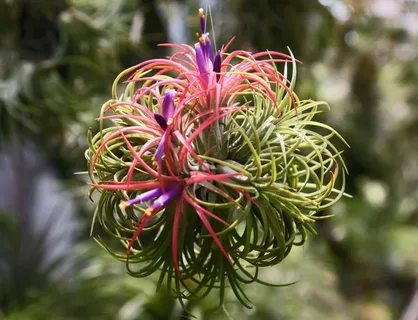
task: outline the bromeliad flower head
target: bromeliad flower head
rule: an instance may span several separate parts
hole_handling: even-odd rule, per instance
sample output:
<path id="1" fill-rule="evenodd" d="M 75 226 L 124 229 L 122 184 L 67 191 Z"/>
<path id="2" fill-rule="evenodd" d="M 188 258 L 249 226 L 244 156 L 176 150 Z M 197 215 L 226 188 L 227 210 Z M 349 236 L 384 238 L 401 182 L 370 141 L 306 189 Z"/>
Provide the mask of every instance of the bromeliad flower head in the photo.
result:
<path id="1" fill-rule="evenodd" d="M 178 50 L 171 57 L 145 61 L 124 71 L 116 78 L 112 90 L 113 98 L 103 105 L 99 121 L 110 120 L 112 124 L 93 135 L 89 133 L 89 148 L 86 153 L 92 190 L 101 192 L 95 216 L 105 231 L 125 245 L 126 253 L 114 252 L 101 237 L 97 240 L 117 258 L 126 262 L 128 272 L 135 277 L 144 277 L 158 271 L 160 275 L 159 285 L 165 282 L 180 300 L 191 298 L 203 298 L 215 287 L 221 289 L 220 298 L 228 286 L 246 307 L 252 306 L 244 292 L 243 283 L 262 282 L 258 277 L 259 269 L 280 263 L 289 253 L 294 245 L 302 245 L 310 233 L 315 233 L 313 225 L 318 218 L 317 212 L 330 207 L 343 195 L 345 168 L 341 155 L 330 139 L 342 139 L 334 129 L 312 119 L 327 106 L 326 102 L 299 99 L 294 90 L 297 60 L 291 55 L 273 51 L 255 53 L 239 50 L 228 52 L 229 43 L 214 55 L 202 8 L 199 12 L 202 31 L 195 46 L 166 44 Z M 125 88 L 123 93 L 117 92 L 123 84 Z"/>

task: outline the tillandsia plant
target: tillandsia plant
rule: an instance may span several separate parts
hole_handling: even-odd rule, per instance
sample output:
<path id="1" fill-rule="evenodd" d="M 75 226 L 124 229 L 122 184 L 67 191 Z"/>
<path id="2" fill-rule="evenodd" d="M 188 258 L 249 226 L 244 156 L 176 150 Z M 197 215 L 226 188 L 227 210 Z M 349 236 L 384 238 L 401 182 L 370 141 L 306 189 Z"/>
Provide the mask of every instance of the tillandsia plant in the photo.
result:
<path id="1" fill-rule="evenodd" d="M 100 194 L 95 215 L 102 228 L 125 247 L 125 251 L 118 251 L 101 237 L 96 238 L 102 246 L 117 258 L 126 262 L 128 273 L 135 277 L 145 277 L 159 271 L 159 286 L 166 284 L 179 300 L 204 298 L 213 288 L 219 289 L 222 304 L 226 288 L 230 287 L 243 305 L 252 307 L 242 285 L 254 282 L 265 283 L 259 277 L 259 268 L 279 264 L 289 253 L 294 245 L 303 245 L 309 233 L 315 233 L 313 225 L 318 218 L 317 212 L 330 207 L 343 195 L 345 169 L 341 154 L 333 144 L 330 138 L 342 139 L 334 129 L 312 119 L 328 105 L 324 102 L 299 99 L 294 90 L 297 60 L 290 54 L 271 51 L 255 53 L 239 50 L 228 52 L 229 44 L 214 53 L 206 26 L 204 11 L 200 8 L 199 13 L 202 31 L 195 46 L 162 44 L 178 50 L 168 58 L 145 61 L 124 71 L 117 76 L 112 89 L 113 98 L 103 105 L 99 119 L 102 129 L 94 135 L 89 132 L 89 148 L 86 152 L 91 182 L 90 196 L 96 189 Z M 105 119 L 112 125 L 103 127 Z M 117 93 L 124 86 L 123 94 Z"/>

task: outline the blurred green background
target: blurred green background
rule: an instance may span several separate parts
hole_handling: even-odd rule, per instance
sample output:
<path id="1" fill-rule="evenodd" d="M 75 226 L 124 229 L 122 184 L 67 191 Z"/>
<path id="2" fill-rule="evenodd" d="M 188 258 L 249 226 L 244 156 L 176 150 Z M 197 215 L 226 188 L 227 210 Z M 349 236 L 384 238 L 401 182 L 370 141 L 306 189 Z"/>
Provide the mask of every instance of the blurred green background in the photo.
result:
<path id="1" fill-rule="evenodd" d="M 194 32 L 199 31 L 197 8 L 211 5 L 217 47 L 236 35 L 233 47 L 252 51 L 265 49 L 287 51 L 288 46 L 301 62 L 296 90 L 300 97 L 327 100 L 332 109 L 321 116 L 321 120 L 337 128 L 352 146 L 343 153 L 349 169 L 348 191 L 354 198 L 345 198 L 327 214 L 335 214 L 334 218 L 316 223 L 318 235 L 310 237 L 307 246 L 294 249 L 287 259 L 277 267 L 264 270 L 262 278 L 279 283 L 298 281 L 294 286 L 275 289 L 252 284 L 247 291 L 255 306 L 251 311 L 235 303 L 233 295 L 227 298 L 227 313 L 217 310 L 216 292 L 203 302 L 191 301 L 189 306 L 197 319 L 310 319 L 418 320 L 418 0 L 215 0 L 199 1 L 94 0 L 0 0 L 0 319 L 20 320 L 41 319 L 115 319 L 119 320 L 150 319 L 187 319 L 179 306 L 166 291 L 155 292 L 155 278 L 137 279 L 126 276 L 124 264 L 115 261 L 89 237 L 94 205 L 87 198 L 86 176 L 73 174 L 85 170 L 86 129 L 97 126 L 96 121 L 101 105 L 110 98 L 111 82 L 121 70 L 146 59 L 171 54 L 164 48 L 156 48 L 160 42 L 194 43 Z"/>

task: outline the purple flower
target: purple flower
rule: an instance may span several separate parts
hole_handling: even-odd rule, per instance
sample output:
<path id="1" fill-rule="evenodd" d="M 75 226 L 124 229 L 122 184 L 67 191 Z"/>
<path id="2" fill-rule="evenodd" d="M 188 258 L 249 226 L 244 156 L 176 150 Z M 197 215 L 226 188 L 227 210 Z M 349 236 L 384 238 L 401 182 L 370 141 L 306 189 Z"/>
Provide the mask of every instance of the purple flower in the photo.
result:
<path id="1" fill-rule="evenodd" d="M 158 188 L 156 188 L 143 193 L 134 198 L 127 201 L 122 202 L 120 205 L 120 207 L 124 209 L 125 208 L 131 205 L 139 203 L 144 201 L 148 201 L 154 198 L 161 196 L 162 192 L 162 189 Z"/>
<path id="2" fill-rule="evenodd" d="M 206 33 L 206 21 L 204 13 L 204 9 L 202 8 L 200 8 L 199 11 L 200 22 L 201 26 L 202 34 Z"/>
<path id="3" fill-rule="evenodd" d="M 219 73 L 221 68 L 221 58 L 220 51 L 218 51 L 214 59 L 212 47 L 208 32 L 206 32 L 206 22 L 203 8 L 199 12 L 202 34 L 201 36 L 197 35 L 199 38 L 199 42 L 195 44 L 196 60 L 198 68 L 200 74 L 203 78 L 206 83 L 210 82 L 209 81 L 209 76 L 211 72 Z M 216 79 L 218 82 L 219 78 L 219 74 L 217 74 Z"/>
<path id="4" fill-rule="evenodd" d="M 200 73 L 203 77 L 207 84 L 209 80 L 209 75 L 213 70 L 213 58 L 212 47 L 210 41 L 208 37 L 208 32 L 199 38 L 199 42 L 195 44 L 196 58 L 197 65 Z"/>
<path id="5" fill-rule="evenodd" d="M 220 78 L 221 64 L 221 53 L 219 49 L 215 57 L 213 65 L 213 72 L 217 73 L 216 74 L 216 80 L 218 83 Z"/>
<path id="6" fill-rule="evenodd" d="M 175 91 L 174 89 L 170 89 L 166 91 L 162 105 L 161 112 L 161 114 L 155 113 L 154 112 L 154 117 L 157 122 L 161 128 L 165 131 L 166 130 L 168 125 L 172 122 L 172 118 L 174 114 L 174 99 Z"/>
<path id="7" fill-rule="evenodd" d="M 152 205 L 148 207 L 145 211 L 145 214 L 150 215 L 155 211 L 158 211 L 163 208 L 171 201 L 179 196 L 182 190 L 180 184 L 176 184 L 176 185 L 166 187 L 164 192 L 154 201 Z"/>
<path id="8" fill-rule="evenodd" d="M 154 211 L 158 211 L 163 208 L 172 200 L 176 198 L 180 195 L 181 191 L 181 184 L 175 184 L 164 187 L 164 191 L 162 188 L 158 188 L 152 189 L 139 195 L 133 199 L 123 202 L 120 205 L 121 208 L 124 209 L 129 206 L 135 204 L 142 202 L 151 200 L 156 198 L 153 203 L 153 204 L 148 207 L 145 211 L 145 215 L 151 215 Z"/>
<path id="9" fill-rule="evenodd" d="M 156 150 L 153 157 L 156 163 L 159 165 L 161 164 L 162 157 L 164 154 L 164 149 L 166 136 L 166 132 L 163 133 L 165 134 L 163 134 Z"/>
<path id="10" fill-rule="evenodd" d="M 172 123 L 172 118 L 174 114 L 174 101 L 175 89 L 170 89 L 166 91 L 162 105 L 161 110 L 161 114 L 154 113 L 154 118 L 158 124 L 164 131 L 158 146 L 154 154 L 154 158 L 155 162 L 159 165 L 161 164 L 161 160 L 164 153 L 164 148 L 167 130 L 168 126 Z"/>
<path id="11" fill-rule="evenodd" d="M 174 114 L 174 99 L 175 91 L 174 89 L 170 89 L 166 91 L 163 102 L 162 109 L 162 115 L 166 120 L 169 125 L 171 120 L 172 122 L 172 118 Z"/>

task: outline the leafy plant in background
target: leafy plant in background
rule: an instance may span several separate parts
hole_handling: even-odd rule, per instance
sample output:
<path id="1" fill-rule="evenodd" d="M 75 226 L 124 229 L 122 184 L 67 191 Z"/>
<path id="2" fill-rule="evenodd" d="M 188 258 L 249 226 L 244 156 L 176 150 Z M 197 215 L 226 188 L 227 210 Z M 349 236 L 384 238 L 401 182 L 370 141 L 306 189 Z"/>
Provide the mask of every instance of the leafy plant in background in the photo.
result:
<path id="1" fill-rule="evenodd" d="M 324 102 L 300 99 L 294 91 L 297 61 L 293 56 L 273 51 L 255 53 L 239 50 L 228 52 L 229 43 L 214 54 L 207 30 L 205 13 L 200 9 L 201 34 L 195 46 L 165 44 L 178 50 L 169 58 L 147 60 L 120 73 L 112 88 L 112 99 L 103 105 L 100 116 L 101 128 L 95 135 L 88 133 L 89 148 L 86 152 L 92 189 L 100 192 L 95 217 L 105 231 L 124 245 L 126 252 L 115 249 L 99 235 L 98 242 L 119 260 L 126 261 L 128 273 L 135 277 L 146 277 L 161 269 L 158 286 L 165 284 L 183 304 L 183 299 L 202 299 L 214 288 L 219 288 L 221 305 L 228 285 L 243 305 L 251 307 L 242 285 L 254 282 L 270 285 L 258 277 L 259 268 L 276 265 L 286 257 L 294 245 L 302 245 L 306 240 L 309 232 L 314 233 L 313 223 L 318 219 L 317 212 L 332 206 L 343 194 L 345 183 L 345 168 L 340 153 L 330 140 L 334 137 L 344 141 L 333 128 L 312 119 L 328 105 Z M 125 77 L 123 94 L 117 91 Z M 110 125 L 104 128 L 104 122 L 110 120 Z M 280 64 L 284 71 L 277 69 Z"/>

